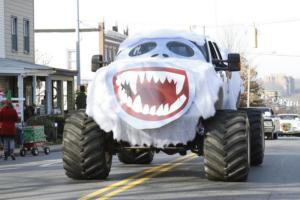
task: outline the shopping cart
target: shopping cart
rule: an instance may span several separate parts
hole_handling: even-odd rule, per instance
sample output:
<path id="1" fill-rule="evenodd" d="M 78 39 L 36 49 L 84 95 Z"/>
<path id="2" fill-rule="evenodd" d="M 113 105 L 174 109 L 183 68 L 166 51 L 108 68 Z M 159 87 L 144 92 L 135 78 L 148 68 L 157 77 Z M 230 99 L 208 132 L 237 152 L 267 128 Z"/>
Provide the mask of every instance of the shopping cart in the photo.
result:
<path id="1" fill-rule="evenodd" d="M 31 151 L 31 153 L 33 156 L 37 156 L 39 153 L 39 148 L 42 148 L 45 154 L 47 155 L 50 153 L 50 149 L 47 145 L 46 137 L 44 131 L 44 126 L 27 126 L 23 128 L 23 142 L 22 147 L 20 150 L 20 154 L 21 156 L 25 156 L 27 152 L 27 151 Z"/>

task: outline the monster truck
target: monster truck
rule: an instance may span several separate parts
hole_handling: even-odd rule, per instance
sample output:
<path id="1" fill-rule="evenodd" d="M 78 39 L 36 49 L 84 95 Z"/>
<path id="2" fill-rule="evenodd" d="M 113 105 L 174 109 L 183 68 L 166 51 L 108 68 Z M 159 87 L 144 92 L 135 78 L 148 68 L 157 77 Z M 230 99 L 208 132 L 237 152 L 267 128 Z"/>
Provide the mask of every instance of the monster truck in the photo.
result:
<path id="1" fill-rule="evenodd" d="M 147 34 L 140 34 L 127 39 L 121 44 L 115 61 L 104 67 L 103 55 L 96 55 L 92 57 L 92 71 L 97 70 L 95 77 L 88 87 L 87 104 L 87 109 L 79 111 L 68 118 L 65 125 L 63 143 L 64 147 L 63 160 L 66 175 L 74 179 L 105 179 L 110 173 L 113 155 L 117 155 L 120 161 L 127 164 L 148 164 L 152 162 L 155 153 L 162 151 L 167 154 L 175 154 L 186 155 L 190 151 L 200 156 L 204 156 L 204 169 L 207 179 L 225 181 L 246 181 L 250 165 L 258 165 L 263 162 L 264 150 L 263 123 L 261 114 L 253 110 L 237 110 L 242 82 L 239 75 L 240 65 L 240 54 L 227 54 L 220 50 L 216 42 L 207 37 L 191 33 L 164 31 Z"/>

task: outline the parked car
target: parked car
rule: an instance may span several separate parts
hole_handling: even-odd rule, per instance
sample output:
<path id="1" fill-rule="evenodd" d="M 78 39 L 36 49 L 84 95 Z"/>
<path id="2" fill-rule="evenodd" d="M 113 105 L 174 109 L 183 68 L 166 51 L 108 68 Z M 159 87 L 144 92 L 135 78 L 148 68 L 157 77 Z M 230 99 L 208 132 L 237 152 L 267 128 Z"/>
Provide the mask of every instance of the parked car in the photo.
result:
<path id="1" fill-rule="evenodd" d="M 269 107 L 253 107 L 253 108 L 261 111 L 264 119 L 264 133 L 268 140 L 269 139 L 278 139 L 278 135 L 280 126 L 278 117 L 274 115 L 274 114 L 273 110 Z"/>
<path id="2" fill-rule="evenodd" d="M 280 130 L 279 134 L 282 135 L 300 135 L 300 115 L 298 114 L 279 114 L 278 117 L 279 117 L 280 125 Z"/>

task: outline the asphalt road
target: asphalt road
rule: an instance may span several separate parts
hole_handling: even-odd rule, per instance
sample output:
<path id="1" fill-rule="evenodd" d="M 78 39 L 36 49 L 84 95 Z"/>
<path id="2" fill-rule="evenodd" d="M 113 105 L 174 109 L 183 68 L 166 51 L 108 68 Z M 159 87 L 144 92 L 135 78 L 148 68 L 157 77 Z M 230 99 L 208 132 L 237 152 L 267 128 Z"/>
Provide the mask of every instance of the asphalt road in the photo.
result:
<path id="1" fill-rule="evenodd" d="M 114 157 L 112 170 L 107 180 L 103 181 L 75 181 L 68 178 L 64 175 L 61 158 L 61 152 L 54 152 L 47 156 L 41 153 L 38 157 L 29 156 L 25 157 L 17 157 L 16 161 L 6 161 L 0 160 L 0 199 L 77 199 L 81 198 L 104 199 L 161 199 L 165 200 L 172 199 L 190 200 L 203 199 L 224 199 L 228 200 L 237 199 L 249 200 L 270 199 L 291 199 L 296 200 L 300 199 L 300 138 L 289 137 L 266 142 L 266 146 L 265 159 L 263 165 L 256 167 L 252 167 L 247 182 L 217 182 L 209 181 L 205 178 L 203 170 L 203 161 L 202 157 L 191 156 L 181 157 L 177 155 L 169 156 L 162 153 L 154 155 L 156 156 L 151 165 L 127 165 L 120 163 L 116 157 Z M 145 173 L 146 169 L 151 169 Z"/>

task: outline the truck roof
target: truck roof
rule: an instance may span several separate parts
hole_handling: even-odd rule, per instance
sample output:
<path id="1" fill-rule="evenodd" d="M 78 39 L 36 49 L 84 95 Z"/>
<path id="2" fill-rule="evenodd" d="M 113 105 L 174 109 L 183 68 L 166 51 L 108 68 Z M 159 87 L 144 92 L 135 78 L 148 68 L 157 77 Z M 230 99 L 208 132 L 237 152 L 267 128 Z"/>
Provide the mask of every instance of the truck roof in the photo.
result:
<path id="1" fill-rule="evenodd" d="M 147 39 L 155 39 L 172 38 L 176 39 L 177 38 L 189 40 L 195 42 L 200 45 L 202 45 L 204 44 L 206 39 L 211 39 L 206 36 L 191 32 L 176 31 L 166 30 L 159 30 L 161 31 L 156 31 L 143 33 L 139 33 L 132 36 L 129 36 L 120 46 L 119 50 L 120 50 L 131 47 L 143 40 Z"/>

